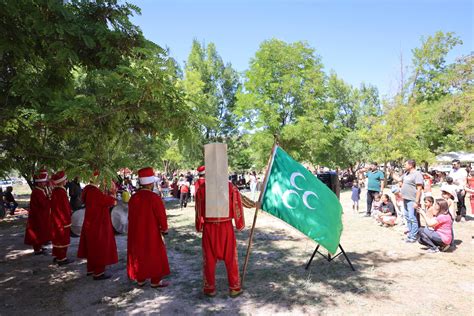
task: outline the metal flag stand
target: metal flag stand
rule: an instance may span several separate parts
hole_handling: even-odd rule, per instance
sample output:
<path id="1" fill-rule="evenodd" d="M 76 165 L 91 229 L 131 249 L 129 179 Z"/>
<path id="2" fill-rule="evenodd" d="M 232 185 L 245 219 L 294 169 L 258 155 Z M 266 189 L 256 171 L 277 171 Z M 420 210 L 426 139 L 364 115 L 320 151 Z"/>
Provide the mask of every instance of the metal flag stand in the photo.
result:
<path id="1" fill-rule="evenodd" d="M 345 258 L 346 260 L 349 264 L 353 272 L 355 269 L 352 264 L 341 245 L 342 244 L 339 244 L 340 252 L 333 256 L 329 253 L 326 255 L 320 252 L 319 249 L 320 245 L 318 244 L 310 259 L 307 264 L 305 268 L 307 270 L 309 267 L 316 253 L 317 253 L 327 260 L 329 262 L 333 261 L 336 258 L 342 254 Z"/>

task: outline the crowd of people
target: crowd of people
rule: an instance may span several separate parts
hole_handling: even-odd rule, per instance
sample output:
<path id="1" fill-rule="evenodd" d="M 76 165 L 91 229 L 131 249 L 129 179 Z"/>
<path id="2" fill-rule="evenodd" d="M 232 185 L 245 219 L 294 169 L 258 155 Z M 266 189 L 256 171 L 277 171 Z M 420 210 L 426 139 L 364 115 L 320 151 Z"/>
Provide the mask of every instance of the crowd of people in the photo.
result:
<path id="1" fill-rule="evenodd" d="M 447 250 L 455 246 L 455 227 L 454 223 L 466 221 L 466 197 L 470 195 L 471 210 L 474 210 L 474 171 L 468 167 L 462 168 L 459 160 L 452 160 L 452 170 L 440 184 L 440 196 L 433 197 L 432 187 L 434 178 L 431 174 L 421 172 L 417 168 L 415 160 L 406 160 L 403 174 L 398 178 L 394 179 L 395 184 L 391 186 L 392 197 L 384 192 L 385 175 L 378 167 L 377 163 L 372 163 L 368 169 L 364 170 L 367 181 L 367 205 L 365 216 L 374 218 L 379 225 L 389 227 L 398 224 L 405 225 L 406 243 L 413 243 L 418 242 L 428 247 L 428 252 L 434 253 Z M 351 198 L 353 202 L 352 210 L 359 210 L 359 204 L 361 192 L 359 181 L 355 180 L 352 186 Z"/>

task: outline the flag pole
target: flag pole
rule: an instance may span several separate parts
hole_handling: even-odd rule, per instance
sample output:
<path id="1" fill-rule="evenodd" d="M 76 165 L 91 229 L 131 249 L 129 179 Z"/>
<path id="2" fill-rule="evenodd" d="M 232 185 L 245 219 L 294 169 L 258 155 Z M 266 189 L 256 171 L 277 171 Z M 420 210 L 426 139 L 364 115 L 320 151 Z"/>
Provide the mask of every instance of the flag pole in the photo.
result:
<path id="1" fill-rule="evenodd" d="M 252 227 L 250 233 L 249 240 L 242 272 L 241 283 L 241 287 L 243 288 L 246 273 L 249 259 L 250 255 L 256 222 L 259 208 L 260 208 L 261 200 L 264 192 L 266 188 L 268 177 L 269 171 L 270 171 L 274 155 L 276 148 L 278 144 L 275 138 L 275 142 L 274 144 L 267 164 L 267 168 L 264 179 L 264 185 L 258 199 L 256 203 L 255 212 Z"/>

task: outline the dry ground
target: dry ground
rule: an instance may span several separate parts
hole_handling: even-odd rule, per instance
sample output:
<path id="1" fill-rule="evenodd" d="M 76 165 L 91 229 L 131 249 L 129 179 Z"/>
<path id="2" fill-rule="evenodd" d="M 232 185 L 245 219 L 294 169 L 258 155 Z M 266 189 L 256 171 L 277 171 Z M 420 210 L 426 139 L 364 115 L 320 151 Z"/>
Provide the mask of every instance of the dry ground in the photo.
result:
<path id="1" fill-rule="evenodd" d="M 385 228 L 377 226 L 371 219 L 351 210 L 350 192 L 343 192 L 340 198 L 344 207 L 344 230 L 341 242 L 356 268 L 353 273 L 341 257 L 330 263 L 317 256 L 308 271 L 303 268 L 315 247 L 314 243 L 283 223 L 263 213 L 259 213 L 253 249 L 243 296 L 231 300 L 227 294 L 225 271 L 222 263 L 218 264 L 217 279 L 219 295 L 212 300 L 201 295 L 201 260 L 200 237 L 193 229 L 193 204 L 181 212 L 176 204 L 167 203 L 170 231 L 166 241 L 172 273 L 169 279 L 173 284 L 168 288 L 157 291 L 148 287 L 138 289 L 126 277 L 126 236 L 116 235 L 119 257 L 119 263 L 108 268 L 114 278 L 104 281 L 94 281 L 85 276 L 85 262 L 78 260 L 69 266 L 59 267 L 53 264 L 50 256 L 32 256 L 32 250 L 23 244 L 25 218 L 18 217 L 0 222 L 0 315 L 25 314 L 120 314 L 266 314 L 400 315 L 473 315 L 474 298 L 474 221 L 457 223 L 455 227 L 457 249 L 448 253 L 429 254 L 418 244 L 407 244 L 402 241 L 403 227 Z M 238 235 L 238 253 L 242 265 L 254 210 L 246 210 L 247 229 Z M 74 259 L 78 244 L 78 238 L 74 238 L 68 254 Z"/>

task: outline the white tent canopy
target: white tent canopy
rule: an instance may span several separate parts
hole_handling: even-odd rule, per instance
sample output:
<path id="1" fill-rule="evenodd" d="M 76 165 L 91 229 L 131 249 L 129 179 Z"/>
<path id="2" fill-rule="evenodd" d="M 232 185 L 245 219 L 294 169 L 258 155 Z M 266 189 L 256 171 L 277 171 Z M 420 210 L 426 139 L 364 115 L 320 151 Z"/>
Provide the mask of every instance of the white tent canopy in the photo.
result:
<path id="1" fill-rule="evenodd" d="M 462 162 L 474 162 L 474 153 L 470 153 L 459 151 L 461 152 L 450 152 L 442 154 L 436 156 L 436 161 L 439 162 L 450 162 L 455 159 L 457 159 L 461 161 Z"/>

